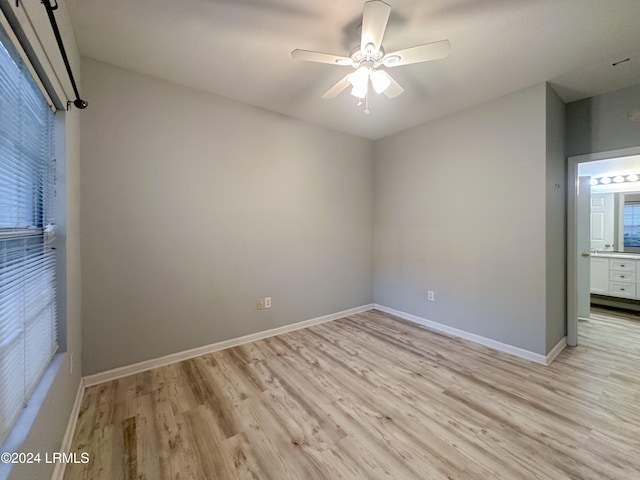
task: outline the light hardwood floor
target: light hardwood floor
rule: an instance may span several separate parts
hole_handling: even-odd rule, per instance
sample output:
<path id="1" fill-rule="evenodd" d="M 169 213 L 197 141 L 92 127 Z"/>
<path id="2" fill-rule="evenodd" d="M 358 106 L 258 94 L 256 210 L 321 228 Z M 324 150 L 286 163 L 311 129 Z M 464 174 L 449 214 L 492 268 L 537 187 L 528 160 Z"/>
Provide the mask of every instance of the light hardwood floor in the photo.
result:
<path id="1" fill-rule="evenodd" d="M 564 350 L 548 368 L 469 342 L 430 331 L 373 309 L 359 315 L 239 346 L 86 389 L 73 443 L 73 451 L 90 453 L 90 464 L 69 464 L 64 479 L 76 479 L 296 479 L 509 479 L 640 479 L 640 321 L 598 310 L 579 326 L 581 346 Z"/>

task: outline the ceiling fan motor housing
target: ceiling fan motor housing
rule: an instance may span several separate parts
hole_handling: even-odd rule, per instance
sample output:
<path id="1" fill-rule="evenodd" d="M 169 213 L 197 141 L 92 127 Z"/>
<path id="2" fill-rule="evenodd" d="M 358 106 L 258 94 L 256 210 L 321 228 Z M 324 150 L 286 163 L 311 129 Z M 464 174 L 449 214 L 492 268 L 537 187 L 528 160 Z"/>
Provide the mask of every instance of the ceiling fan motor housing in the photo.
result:
<path id="1" fill-rule="evenodd" d="M 357 68 L 361 66 L 369 66 L 364 64 L 367 62 L 371 63 L 370 68 L 375 68 L 381 64 L 385 54 L 384 50 L 381 45 L 377 52 L 372 53 L 369 51 L 364 51 L 359 47 L 356 48 L 351 52 L 350 57 L 353 63 L 353 67 Z"/>

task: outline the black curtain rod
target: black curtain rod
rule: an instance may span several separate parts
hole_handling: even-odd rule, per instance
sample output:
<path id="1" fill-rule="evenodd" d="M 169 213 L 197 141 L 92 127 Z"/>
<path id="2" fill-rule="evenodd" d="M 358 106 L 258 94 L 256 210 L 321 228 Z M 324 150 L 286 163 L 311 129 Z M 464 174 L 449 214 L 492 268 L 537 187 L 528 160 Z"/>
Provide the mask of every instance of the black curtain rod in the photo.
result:
<path id="1" fill-rule="evenodd" d="M 74 106 L 79 109 L 83 109 L 88 106 L 88 102 L 81 99 L 78 90 L 71 68 L 61 36 L 54 14 L 54 10 L 58 9 L 58 5 L 56 1 L 55 7 L 51 5 L 50 0 L 41 0 L 45 7 L 59 48 L 76 98 L 73 102 Z"/>

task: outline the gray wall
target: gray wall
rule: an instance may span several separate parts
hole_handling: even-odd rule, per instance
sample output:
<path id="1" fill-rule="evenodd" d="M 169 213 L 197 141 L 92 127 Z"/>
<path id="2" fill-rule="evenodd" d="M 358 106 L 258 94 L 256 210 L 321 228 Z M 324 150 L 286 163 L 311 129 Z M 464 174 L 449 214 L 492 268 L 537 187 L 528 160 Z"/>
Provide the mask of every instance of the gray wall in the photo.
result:
<path id="1" fill-rule="evenodd" d="M 83 112 L 82 183 L 83 366 L 85 375 L 372 303 L 372 144 L 367 141 L 88 59 L 83 59 L 83 83 L 92 107 Z M 256 298 L 271 296 L 274 304 L 270 310 L 256 311 Z"/>
<path id="2" fill-rule="evenodd" d="M 565 105 L 553 89 L 547 83 L 546 96 L 546 233 L 546 352 L 547 354 L 566 334 L 567 283 L 566 270 L 566 232 L 567 172 L 565 152 Z"/>
<path id="3" fill-rule="evenodd" d="M 548 244 L 563 250 L 566 242 L 561 231 L 547 232 L 547 205 L 561 202 L 562 194 L 545 188 L 548 181 L 556 182 L 556 175 L 547 175 L 547 87 L 540 84 L 455 115 L 426 124 L 375 142 L 374 187 L 374 299 L 376 303 L 544 355 L 547 351 L 547 262 L 555 257 L 546 253 Z M 435 302 L 427 301 L 427 289 L 435 292 Z M 559 159 L 550 157 L 549 163 L 555 165 Z M 548 222 L 557 229 L 557 218 Z"/>
<path id="4" fill-rule="evenodd" d="M 579 155 L 640 146 L 640 122 L 632 122 L 628 121 L 628 115 L 631 110 L 640 106 L 640 85 L 637 85 L 567 104 L 567 156 Z"/>

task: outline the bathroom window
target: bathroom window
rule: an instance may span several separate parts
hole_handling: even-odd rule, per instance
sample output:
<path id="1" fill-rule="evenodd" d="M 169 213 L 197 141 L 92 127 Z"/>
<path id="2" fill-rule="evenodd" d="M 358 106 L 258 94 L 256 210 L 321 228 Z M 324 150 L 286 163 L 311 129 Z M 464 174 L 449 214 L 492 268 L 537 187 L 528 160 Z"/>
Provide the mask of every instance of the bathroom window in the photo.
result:
<path id="1" fill-rule="evenodd" d="M 624 247 L 640 247 L 640 202 L 636 203 L 625 203 L 624 208 Z"/>

